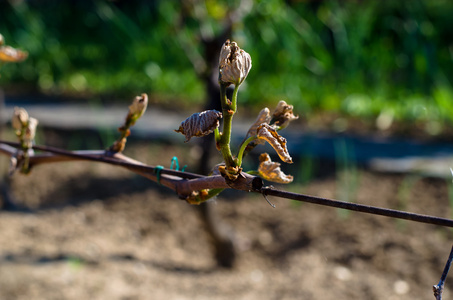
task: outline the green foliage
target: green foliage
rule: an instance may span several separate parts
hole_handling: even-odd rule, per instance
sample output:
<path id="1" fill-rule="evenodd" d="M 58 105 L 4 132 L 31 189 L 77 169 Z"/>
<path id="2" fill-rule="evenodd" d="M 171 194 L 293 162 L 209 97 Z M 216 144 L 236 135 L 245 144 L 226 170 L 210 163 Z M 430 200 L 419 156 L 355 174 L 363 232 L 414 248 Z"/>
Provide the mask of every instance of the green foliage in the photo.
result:
<path id="1" fill-rule="evenodd" d="M 413 121 L 451 121 L 453 117 L 453 89 L 449 80 L 453 75 L 451 47 L 453 2 L 443 0 L 385 1 L 302 1 L 260 0 L 234 29 L 233 38 L 252 56 L 253 66 L 246 84 L 242 88 L 241 105 L 269 104 L 284 98 L 308 115 L 315 110 L 324 110 L 343 113 L 364 118 L 374 118 L 385 112 L 395 119 Z M 11 3 L 0 2 L 0 31 L 9 45 L 22 47 L 31 54 L 25 63 L 3 67 L 0 84 L 25 82 L 41 91 L 55 93 L 76 93 L 113 94 L 119 97 L 140 92 L 201 104 L 205 98 L 203 83 L 197 76 L 189 56 L 203 57 L 199 36 L 214 35 L 222 31 L 222 23 L 229 9 L 236 8 L 238 1 L 195 1 L 197 10 L 184 1 L 179 6 L 169 1 L 136 1 L 132 4 L 99 1 L 89 2 L 73 2 L 47 1 L 45 6 L 23 1 Z M 181 18 L 181 11 L 188 12 L 185 17 Z"/>

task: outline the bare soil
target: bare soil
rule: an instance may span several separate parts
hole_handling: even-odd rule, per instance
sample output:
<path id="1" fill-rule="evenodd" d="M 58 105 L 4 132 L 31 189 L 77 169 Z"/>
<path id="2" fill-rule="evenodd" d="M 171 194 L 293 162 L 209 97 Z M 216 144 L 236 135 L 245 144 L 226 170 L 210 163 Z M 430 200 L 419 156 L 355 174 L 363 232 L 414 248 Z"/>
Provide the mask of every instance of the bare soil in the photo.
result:
<path id="1" fill-rule="evenodd" d="M 229 225 L 234 233 L 238 255 L 237 261 L 232 269 L 218 267 L 212 255 L 211 244 L 194 207 L 180 200 L 172 192 L 117 167 L 81 162 L 40 166 L 27 176 L 15 174 L 10 181 L 11 193 L 17 203 L 28 211 L 0 211 L 0 299 L 280 299 L 434 299 L 431 286 L 438 282 L 451 247 L 453 232 L 445 228 L 353 212 L 347 213 L 336 209 L 275 198 L 269 199 L 277 205 L 274 210 L 260 195 L 228 192 L 214 201 L 220 218 Z M 449 199 L 449 181 L 405 175 L 383 174 L 360 170 L 353 200 L 362 203 L 445 217 L 452 215 Z M 334 173 L 306 184 L 281 187 L 292 191 L 336 199 L 343 189 Z M 150 164 L 158 163 L 160 158 L 153 149 L 138 147 L 128 154 Z M 190 152 L 164 147 L 158 150 L 168 160 L 168 153 L 188 159 Z M 450 299 L 453 280 L 448 279 L 444 299 Z M 7 164 L 6 158 L 1 157 L 0 162 Z"/>

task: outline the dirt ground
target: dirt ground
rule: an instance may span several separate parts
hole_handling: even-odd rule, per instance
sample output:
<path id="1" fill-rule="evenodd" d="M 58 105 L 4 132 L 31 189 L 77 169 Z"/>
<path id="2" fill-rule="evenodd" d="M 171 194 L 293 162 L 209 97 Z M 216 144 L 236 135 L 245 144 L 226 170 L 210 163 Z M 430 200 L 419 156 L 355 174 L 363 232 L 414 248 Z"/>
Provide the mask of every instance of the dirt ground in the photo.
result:
<path id="1" fill-rule="evenodd" d="M 260 195 L 229 192 L 215 200 L 215 206 L 222 220 L 230 225 L 235 237 L 238 257 L 233 269 L 217 268 L 206 232 L 194 208 L 163 188 L 119 168 L 105 165 L 79 162 L 37 167 L 29 176 L 15 174 L 10 182 L 11 193 L 16 202 L 31 211 L 0 211 L 0 299 L 256 299 L 434 299 L 431 286 L 438 282 L 451 247 L 453 231 L 445 228 L 353 212 L 347 213 L 336 209 L 309 204 L 299 204 L 283 199 L 269 199 L 277 205 L 274 210 Z M 449 181 L 404 175 L 381 174 L 360 169 L 354 196 L 356 202 L 445 217 L 452 215 L 449 199 Z M 337 199 L 342 188 L 333 174 L 314 179 L 307 184 L 281 187 L 288 190 Z M 149 157 L 150 149 L 139 147 L 128 154 L 150 164 L 155 163 Z M 167 157 L 170 152 L 184 157 L 185 151 L 163 148 L 160 152 Z M 453 279 L 448 279 L 444 299 L 451 297 Z M 6 158 L 0 158 L 3 164 L 7 164 Z"/>

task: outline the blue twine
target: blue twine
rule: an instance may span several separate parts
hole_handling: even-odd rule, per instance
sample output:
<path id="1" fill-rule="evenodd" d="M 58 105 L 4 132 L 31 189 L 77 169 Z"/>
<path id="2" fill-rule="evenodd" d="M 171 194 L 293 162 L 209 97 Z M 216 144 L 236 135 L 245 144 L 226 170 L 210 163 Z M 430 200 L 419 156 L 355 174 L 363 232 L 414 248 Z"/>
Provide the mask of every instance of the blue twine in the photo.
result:
<path id="1" fill-rule="evenodd" d="M 157 183 L 160 185 L 161 184 L 160 181 L 161 170 L 165 168 L 164 167 L 160 165 L 159 165 L 154 168 L 154 172 L 156 175 Z"/>
<path id="2" fill-rule="evenodd" d="M 176 166 L 175 170 L 178 171 L 179 171 L 179 167 L 178 158 L 175 156 L 174 156 L 171 161 L 171 164 L 170 169 L 173 169 L 173 165 L 176 164 Z"/>
<path id="3" fill-rule="evenodd" d="M 159 165 L 154 168 L 154 172 L 156 175 L 157 183 L 160 184 L 161 175 L 161 171 L 165 168 L 163 166 Z M 175 170 L 178 171 L 179 171 L 179 164 L 178 159 L 175 155 L 171 160 L 171 164 L 170 169 L 173 169 L 174 164 L 176 166 Z M 184 172 L 185 168 L 186 170 L 187 165 L 185 165 L 182 169 L 181 171 Z"/>

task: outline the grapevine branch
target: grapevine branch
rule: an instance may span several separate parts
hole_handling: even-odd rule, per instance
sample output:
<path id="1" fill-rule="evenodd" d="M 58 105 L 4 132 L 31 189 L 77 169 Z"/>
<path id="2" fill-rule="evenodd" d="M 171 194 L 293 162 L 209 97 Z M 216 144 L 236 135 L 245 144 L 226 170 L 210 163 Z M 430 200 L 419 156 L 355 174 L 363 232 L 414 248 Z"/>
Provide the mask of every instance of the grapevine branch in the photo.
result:
<path id="1" fill-rule="evenodd" d="M 30 167 L 36 166 L 41 164 L 81 160 L 100 162 L 125 168 L 173 190 L 181 197 L 188 196 L 191 192 L 206 189 L 222 189 L 229 188 L 251 192 L 255 192 L 260 193 L 266 196 L 271 196 L 338 208 L 365 213 L 430 224 L 453 228 L 453 220 L 439 217 L 419 214 L 391 209 L 378 207 L 323 198 L 302 194 L 293 193 L 277 189 L 270 187 L 264 186 L 259 178 L 245 173 L 241 173 L 241 179 L 233 184 L 220 175 L 206 176 L 188 172 L 183 172 L 166 168 L 156 168 L 156 166 L 150 166 L 119 153 L 115 153 L 104 150 L 84 151 L 69 151 L 57 148 L 47 146 L 33 145 L 32 149 L 40 152 L 30 156 L 29 161 Z M 20 157 L 21 150 L 18 150 L 21 144 L 14 142 L 0 140 L 0 153 L 14 157 Z M 158 177 L 157 169 L 161 170 Z"/>
<path id="2" fill-rule="evenodd" d="M 254 176 L 242 171 L 242 157 L 261 142 L 269 143 L 284 163 L 293 163 L 287 149 L 287 140 L 276 132 L 285 128 L 293 120 L 299 118 L 293 114 L 293 106 L 281 100 L 271 116 L 268 108 L 264 108 L 247 133 L 246 138 L 240 147 L 237 157 L 233 156 L 230 146 L 233 118 L 237 111 L 238 90 L 248 75 L 252 65 L 251 56 L 234 42 L 227 40 L 222 46 L 219 57 L 219 81 L 222 112 L 213 110 L 196 113 L 186 119 L 176 131 L 185 135 L 187 143 L 194 136 L 200 137 L 214 132 L 216 147 L 222 155 L 224 163 L 217 166 L 215 175 L 206 176 L 164 168 L 163 166 L 150 166 L 122 154 L 132 127 L 144 113 L 148 104 L 148 97 L 145 93 L 134 98 L 123 125 L 117 129 L 121 135 L 107 150 L 81 151 L 69 151 L 51 147 L 34 145 L 34 140 L 38 120 L 29 116 L 24 108 L 15 108 L 11 124 L 20 142 L 16 143 L 0 140 L 0 153 L 9 156 L 11 163 L 10 174 L 19 169 L 23 173 L 29 173 L 33 167 L 41 164 L 84 160 L 105 163 L 125 168 L 173 190 L 181 198 L 192 204 L 199 204 L 217 195 L 226 188 L 251 192 L 261 193 L 270 204 L 266 196 L 271 196 L 389 217 L 448 227 L 453 227 L 453 220 L 408 212 L 287 192 L 264 185 L 262 178 L 271 182 L 292 183 L 293 177 L 282 172 L 279 163 L 272 162 L 269 155 L 265 153 L 260 154 L 260 164 L 257 171 L 250 171 L 261 176 Z M 433 288 L 436 299 L 441 299 L 445 280 L 453 258 L 453 247 L 440 281 Z M 227 96 L 226 89 L 233 84 L 234 90 L 230 100 Z M 8 61 L 20 61 L 25 55 L 11 58 L 7 57 Z M 223 131 L 219 131 L 221 117 L 223 120 Z M 0 46 L 4 42 L 0 34 Z"/>

